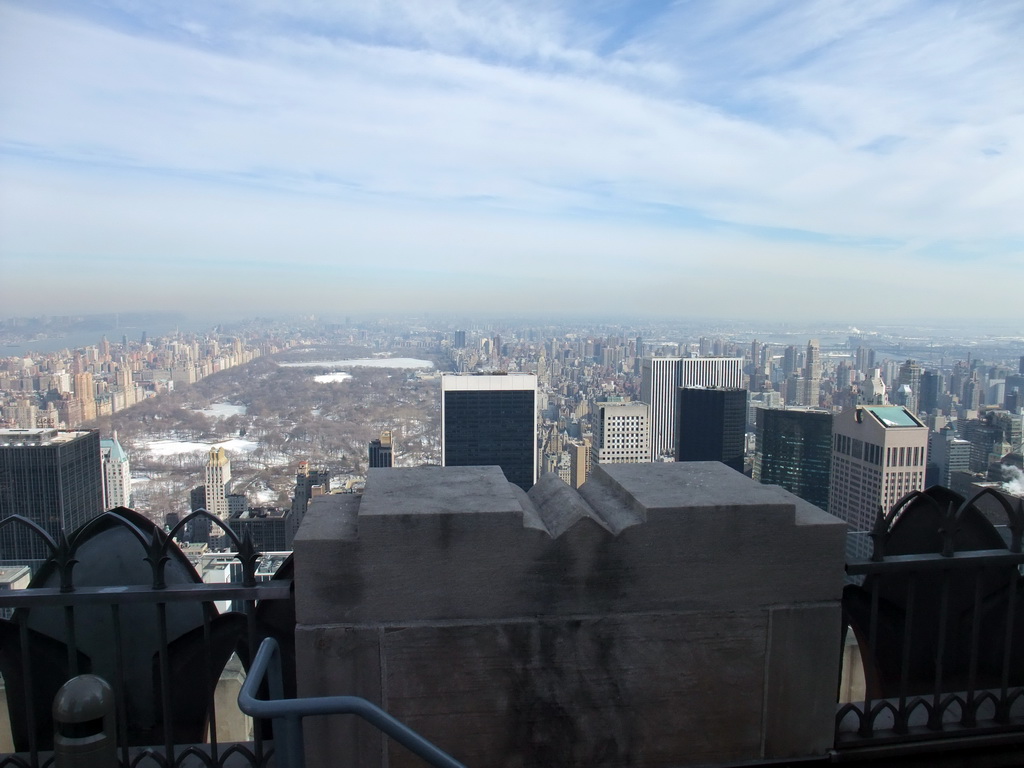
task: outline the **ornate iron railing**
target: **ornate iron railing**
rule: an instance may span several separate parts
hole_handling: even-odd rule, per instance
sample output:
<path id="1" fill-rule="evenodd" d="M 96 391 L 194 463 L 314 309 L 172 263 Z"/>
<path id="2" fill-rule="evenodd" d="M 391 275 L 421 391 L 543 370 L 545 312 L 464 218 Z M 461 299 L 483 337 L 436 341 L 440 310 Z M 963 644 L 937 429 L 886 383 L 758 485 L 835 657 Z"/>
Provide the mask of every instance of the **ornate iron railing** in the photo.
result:
<path id="1" fill-rule="evenodd" d="M 26 526 L 44 541 L 51 555 L 28 589 L 0 592 L 0 608 L 15 609 L 11 621 L 0 620 L 0 669 L 4 676 L 16 753 L 0 756 L 0 768 L 46 768 L 52 763 L 49 714 L 52 684 L 101 667 L 115 693 L 118 757 L 124 768 L 153 764 L 165 768 L 201 764 L 208 768 L 242 765 L 264 768 L 274 749 L 261 728 L 255 728 L 249 743 L 218 744 L 215 692 L 224 664 L 233 651 L 247 664 L 263 637 L 293 633 L 294 614 L 291 578 L 281 577 L 257 583 L 256 570 L 260 555 L 247 535 L 241 539 L 218 518 L 202 510 L 189 514 L 168 533 L 123 507 L 103 514 L 82 527 L 70 539 L 62 532 L 56 540 L 35 522 L 15 515 L 0 521 L 0 526 Z M 207 521 L 219 527 L 234 547 L 233 557 L 240 565 L 242 583 L 202 584 L 173 539 L 191 521 Z M 127 531 L 141 549 L 136 565 L 143 570 L 128 583 L 106 584 L 79 578 L 88 564 L 79 560 L 83 546 L 104 530 Z M 214 605 L 221 600 L 242 606 L 242 611 L 220 614 Z M 152 693 L 149 701 L 141 701 L 140 689 Z M 150 715 L 140 727 L 138 709 Z M 137 647 L 145 636 L 155 647 Z M 92 558 L 102 546 L 92 549 Z"/>
<path id="2" fill-rule="evenodd" d="M 1024 502 L 1013 504 L 989 489 L 960 504 L 939 502 L 947 491 L 909 493 L 887 514 L 880 513 L 871 535 L 874 545 L 871 558 L 848 559 L 846 573 L 864 583 L 847 587 L 843 596 L 844 622 L 854 631 L 865 670 L 865 700 L 839 705 L 836 717 L 836 746 L 838 750 L 968 737 L 1003 742 L 1010 737 L 1024 742 L 1024 586 L 1021 579 Z M 891 537 L 898 522 L 913 504 L 923 507 L 917 543 L 931 542 L 908 553 L 904 536 L 902 554 L 893 554 Z M 984 496 L 1006 515 L 1007 526 L 1000 528 L 988 523 L 977 507 Z"/>

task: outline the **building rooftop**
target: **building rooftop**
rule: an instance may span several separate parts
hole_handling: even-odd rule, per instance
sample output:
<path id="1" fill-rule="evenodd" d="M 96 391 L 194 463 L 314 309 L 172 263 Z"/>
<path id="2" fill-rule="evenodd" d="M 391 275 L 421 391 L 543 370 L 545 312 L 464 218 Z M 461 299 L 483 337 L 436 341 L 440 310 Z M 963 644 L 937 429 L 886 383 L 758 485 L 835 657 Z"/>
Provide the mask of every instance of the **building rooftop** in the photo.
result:
<path id="1" fill-rule="evenodd" d="M 905 408 L 901 406 L 862 406 L 863 410 L 867 411 L 885 427 L 923 427 L 924 425 Z"/>
<path id="2" fill-rule="evenodd" d="M 23 429 L 13 428 L 11 429 L 0 429 L 0 447 L 17 446 L 44 446 L 69 442 L 81 436 L 89 434 L 89 430 L 61 430 L 46 428 L 30 428 Z"/>

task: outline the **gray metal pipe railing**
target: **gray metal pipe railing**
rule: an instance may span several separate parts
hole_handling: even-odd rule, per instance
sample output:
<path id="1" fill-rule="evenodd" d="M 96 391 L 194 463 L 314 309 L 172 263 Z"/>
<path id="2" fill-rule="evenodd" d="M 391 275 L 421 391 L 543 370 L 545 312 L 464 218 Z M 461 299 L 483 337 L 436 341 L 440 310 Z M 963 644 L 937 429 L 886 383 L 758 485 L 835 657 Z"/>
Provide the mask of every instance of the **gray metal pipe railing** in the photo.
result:
<path id="1" fill-rule="evenodd" d="M 403 723 L 373 703 L 360 697 L 346 695 L 284 699 L 279 647 L 274 638 L 266 638 L 262 642 L 238 697 L 239 708 L 253 718 L 273 719 L 278 756 L 287 768 L 304 768 L 304 741 L 302 733 L 302 718 L 317 715 L 351 714 L 361 718 L 436 768 L 467 768 Z M 269 699 L 259 699 L 257 695 L 264 678 L 267 678 Z M 283 755 L 280 747 L 283 734 Z"/>

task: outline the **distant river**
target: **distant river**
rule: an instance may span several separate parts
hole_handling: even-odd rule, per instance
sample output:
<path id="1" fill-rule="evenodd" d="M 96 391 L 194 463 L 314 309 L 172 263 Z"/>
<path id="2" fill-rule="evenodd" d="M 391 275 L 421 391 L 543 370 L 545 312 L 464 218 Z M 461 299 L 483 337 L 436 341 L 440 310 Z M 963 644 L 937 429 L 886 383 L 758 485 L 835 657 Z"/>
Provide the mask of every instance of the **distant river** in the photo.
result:
<path id="1" fill-rule="evenodd" d="M 123 326 L 101 330 L 77 331 L 69 335 L 48 337 L 31 341 L 0 345 L 0 358 L 17 356 L 22 357 L 29 355 L 42 355 L 59 352 L 64 349 L 74 350 L 90 346 L 98 346 L 104 336 L 112 343 L 120 343 L 125 335 L 131 343 L 139 342 L 143 331 L 150 340 L 180 332 L 184 333 L 195 332 L 212 327 L 212 325 L 182 322 L 178 324 L 155 323 L 147 326 L 133 327 Z"/>
<path id="2" fill-rule="evenodd" d="M 368 358 L 370 359 L 326 360 L 278 363 L 280 367 L 299 368 L 309 368 L 313 367 L 330 368 L 371 367 L 384 368 L 407 369 L 434 368 L 434 363 L 426 360 L 411 358 Z"/>

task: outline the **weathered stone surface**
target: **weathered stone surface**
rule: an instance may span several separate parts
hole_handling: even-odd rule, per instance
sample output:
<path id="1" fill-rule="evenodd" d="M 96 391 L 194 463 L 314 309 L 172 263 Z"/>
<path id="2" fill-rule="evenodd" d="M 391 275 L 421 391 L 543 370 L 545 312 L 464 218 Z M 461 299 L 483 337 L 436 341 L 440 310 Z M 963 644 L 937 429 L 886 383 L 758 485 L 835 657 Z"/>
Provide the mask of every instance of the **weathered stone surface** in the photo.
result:
<path id="1" fill-rule="evenodd" d="M 302 624 L 316 624 L 332 610 L 339 588 L 348 592 L 358 589 L 358 570 L 356 561 L 351 556 L 352 551 L 358 548 L 357 517 L 360 505 L 360 497 L 349 493 L 313 497 L 293 542 L 295 577 L 296 583 L 305 585 L 303 589 L 297 589 L 295 595 L 297 623 Z M 358 595 L 353 595 L 351 599 L 358 599 Z"/>
<path id="2" fill-rule="evenodd" d="M 312 697 L 342 695 L 358 695 L 386 709 L 387 705 L 382 688 L 381 655 L 381 629 L 325 628 L 310 628 L 299 625 L 296 630 L 296 654 L 299 697 Z M 350 765 L 381 765 L 383 743 L 380 732 L 353 715 L 327 717 L 312 717 L 304 719 L 307 759 L 307 764 L 319 766 Z"/>
<path id="3" fill-rule="evenodd" d="M 390 711 L 468 765 L 543 766 L 613 766 L 672 765 L 684 754 L 692 762 L 740 758 L 760 750 L 760 715 L 767 615 L 762 612 L 747 615 L 719 614 L 578 619 L 451 627 L 412 627 L 387 631 L 384 638 Z M 418 764 L 396 746 L 389 751 L 391 767 Z M 743 698 L 721 697 L 716 693 L 740 685 L 746 689 Z"/>
<path id="4" fill-rule="evenodd" d="M 811 754 L 823 754 L 832 747 L 835 712 L 836 682 L 839 678 L 841 658 L 841 607 L 829 602 L 821 605 L 804 605 L 773 608 L 770 613 L 765 709 L 765 757 L 782 759 Z"/>
<path id="5" fill-rule="evenodd" d="M 361 518 L 376 516 L 483 514 L 503 513 L 517 516 L 522 514 L 522 508 L 500 468 L 496 466 L 462 467 L 429 467 L 394 469 L 370 469 L 367 481 L 367 489 L 363 496 L 359 514 Z"/>
<path id="6" fill-rule="evenodd" d="M 778 488 L 759 485 L 721 464 L 676 464 L 599 466 L 579 495 L 559 481 L 545 480 L 527 495 L 509 485 L 496 467 L 392 469 L 371 473 L 363 498 L 312 504 L 296 542 L 296 586 L 302 675 L 320 675 L 299 690 L 367 695 L 470 765 L 678 765 L 824 753 L 832 736 L 831 713 L 838 670 L 839 601 L 843 576 L 845 524 Z M 354 725 L 358 748 L 354 764 L 379 766 L 381 757 Z M 324 730 L 325 756 L 338 756 L 340 731 Z M 389 765 L 404 765 L 404 750 L 390 749 Z"/>
<path id="7" fill-rule="evenodd" d="M 537 511 L 543 527 L 553 538 L 557 538 L 582 519 L 589 518 L 603 525 L 602 521 L 595 515 L 594 511 L 578 493 L 552 472 L 543 476 L 528 493 L 528 500 Z"/>

